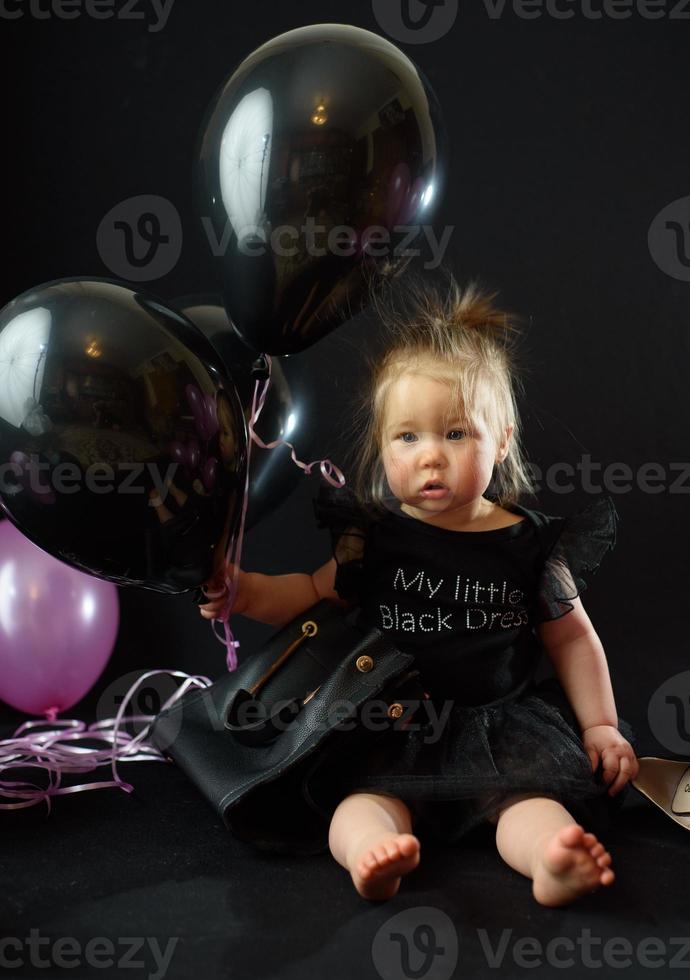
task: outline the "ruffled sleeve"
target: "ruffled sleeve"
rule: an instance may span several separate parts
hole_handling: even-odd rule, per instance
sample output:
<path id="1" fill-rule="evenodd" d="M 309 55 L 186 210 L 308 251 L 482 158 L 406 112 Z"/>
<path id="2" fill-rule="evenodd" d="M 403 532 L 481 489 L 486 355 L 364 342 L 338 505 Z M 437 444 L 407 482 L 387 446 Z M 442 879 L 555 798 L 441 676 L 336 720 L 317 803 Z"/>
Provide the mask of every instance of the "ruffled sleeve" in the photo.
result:
<path id="1" fill-rule="evenodd" d="M 322 485 L 313 504 L 318 528 L 330 530 L 332 546 L 332 552 L 337 564 L 335 588 L 341 598 L 347 601 L 359 602 L 363 578 L 365 542 L 373 518 L 360 504 L 349 487 L 334 488 L 328 485 Z"/>
<path id="2" fill-rule="evenodd" d="M 555 528 L 555 538 L 548 552 L 539 583 L 536 616 L 538 623 L 559 618 L 573 610 L 572 600 L 587 588 L 587 578 L 596 572 L 605 554 L 614 547 L 616 536 L 616 524 L 619 519 L 611 496 L 599 498 L 582 510 L 559 520 Z"/>

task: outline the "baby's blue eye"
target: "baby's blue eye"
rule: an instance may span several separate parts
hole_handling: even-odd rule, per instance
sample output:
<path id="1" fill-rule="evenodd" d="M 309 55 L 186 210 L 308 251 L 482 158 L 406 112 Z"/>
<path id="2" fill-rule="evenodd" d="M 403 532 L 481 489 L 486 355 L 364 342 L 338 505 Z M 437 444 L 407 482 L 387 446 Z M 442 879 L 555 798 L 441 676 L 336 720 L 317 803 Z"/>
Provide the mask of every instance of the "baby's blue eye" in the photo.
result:
<path id="1" fill-rule="evenodd" d="M 460 441 L 464 436 L 463 430 L 459 430 L 450 430 L 448 434 L 448 438 L 454 441 Z"/>
<path id="2" fill-rule="evenodd" d="M 405 432 L 400 434 L 399 438 L 404 442 L 412 442 L 416 440 L 415 434 L 411 432 Z M 410 439 L 407 438 L 409 435 Z"/>

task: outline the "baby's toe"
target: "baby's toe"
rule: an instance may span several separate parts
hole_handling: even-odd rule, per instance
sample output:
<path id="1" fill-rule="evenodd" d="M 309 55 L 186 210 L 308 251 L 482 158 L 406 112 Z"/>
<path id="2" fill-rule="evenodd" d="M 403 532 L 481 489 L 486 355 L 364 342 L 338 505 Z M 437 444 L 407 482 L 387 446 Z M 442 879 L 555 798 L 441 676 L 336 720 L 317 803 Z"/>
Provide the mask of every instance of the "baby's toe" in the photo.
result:
<path id="1" fill-rule="evenodd" d="M 584 833 L 583 828 L 577 824 L 571 824 L 560 829 L 558 836 L 561 843 L 568 847 L 577 847 L 581 846 Z"/>
<path id="2" fill-rule="evenodd" d="M 399 850 L 402 856 L 407 857 L 412 856 L 419 848 L 419 842 L 413 835 L 405 835 L 398 843 Z"/>

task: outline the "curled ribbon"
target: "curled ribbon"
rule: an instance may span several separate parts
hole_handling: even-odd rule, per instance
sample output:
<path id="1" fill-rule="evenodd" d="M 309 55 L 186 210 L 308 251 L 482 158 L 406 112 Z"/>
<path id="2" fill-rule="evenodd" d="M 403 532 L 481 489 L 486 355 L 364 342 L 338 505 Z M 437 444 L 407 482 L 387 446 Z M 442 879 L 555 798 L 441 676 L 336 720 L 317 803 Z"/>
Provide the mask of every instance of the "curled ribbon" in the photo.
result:
<path id="1" fill-rule="evenodd" d="M 255 380 L 251 414 L 248 426 L 250 436 L 247 451 L 247 461 L 243 505 L 238 533 L 229 542 L 224 564 L 224 582 L 222 590 L 212 592 L 203 587 L 204 593 L 208 599 L 224 598 L 223 606 L 211 624 L 215 637 L 228 648 L 226 660 L 228 671 L 233 672 L 237 666 L 237 649 L 240 643 L 235 640 L 228 622 L 235 602 L 249 492 L 249 478 L 252 443 L 256 443 L 261 449 L 273 449 L 281 445 L 286 445 L 290 448 L 292 460 L 309 475 L 313 467 L 318 463 L 322 476 L 334 487 L 343 486 L 346 481 L 342 471 L 329 460 L 317 460 L 307 464 L 297 459 L 294 446 L 285 440 L 278 439 L 266 444 L 257 434 L 254 427 L 262 411 L 270 385 L 271 367 L 272 363 L 269 355 L 262 355 L 267 364 L 268 374 L 264 380 Z M 216 622 L 221 622 L 224 629 L 223 637 L 216 631 Z M 228 567 L 232 568 L 232 574 L 228 574 Z"/>
<path id="2" fill-rule="evenodd" d="M 255 442 L 261 449 L 273 449 L 281 445 L 287 445 L 291 450 L 291 456 L 296 465 L 304 470 L 306 475 L 310 475 L 312 469 L 318 462 L 321 473 L 330 484 L 335 487 L 343 486 L 346 481 L 342 471 L 329 460 L 317 460 L 306 464 L 297 459 L 294 446 L 285 440 L 277 439 L 267 444 L 263 442 L 254 429 L 254 425 L 258 419 L 264 404 L 270 384 L 271 358 L 267 355 L 263 355 L 268 363 L 269 376 L 264 383 L 257 405 L 257 395 L 260 385 L 259 381 L 255 382 L 255 387 L 251 418 L 249 423 L 250 441 Z M 336 480 L 332 478 L 331 473 L 336 473 Z"/>
<path id="3" fill-rule="evenodd" d="M 0 741 L 0 773 L 15 769 L 36 769 L 48 775 L 48 786 L 42 787 L 32 782 L 0 780 L 0 798 L 15 800 L 11 803 L 0 803 L 0 810 L 11 810 L 25 808 L 45 801 L 50 814 L 51 797 L 110 787 L 116 787 L 130 794 L 134 787 L 122 780 L 117 771 L 117 762 L 167 761 L 165 756 L 146 738 L 155 715 L 124 715 L 125 708 L 138 687 L 148 678 L 157 674 L 164 674 L 183 679 L 183 683 L 165 703 L 160 710 L 166 709 L 179 700 L 190 687 L 208 687 L 212 683 L 209 678 L 168 670 L 153 670 L 145 673 L 130 687 L 115 717 L 86 726 L 84 722 L 74 719 L 57 720 L 53 717 L 23 722 L 11 738 Z M 66 786 L 60 785 L 65 774 L 89 772 L 105 764 L 111 764 L 113 780 Z M 134 737 L 119 729 L 123 722 L 144 723 L 145 727 Z M 75 743 L 103 741 L 108 748 L 96 749 Z M 44 731 L 37 730 L 47 725 L 57 726 Z"/>
<path id="4" fill-rule="evenodd" d="M 166 761 L 166 757 L 146 738 L 156 715 L 124 715 L 125 708 L 140 685 L 151 676 L 163 674 L 182 679 L 183 683 L 161 707 L 161 711 L 176 703 L 190 687 L 204 688 L 213 684 L 209 677 L 190 675 L 180 671 L 159 669 L 146 672 L 130 687 L 115 717 L 88 725 L 76 719 L 57 720 L 58 709 L 54 706 L 46 710 L 46 718 L 28 721 L 19 726 L 12 737 L 0 741 L 0 774 L 13 770 L 35 769 L 48 776 L 48 786 L 41 786 L 29 781 L 0 779 L 0 798 L 14 801 L 0 804 L 0 810 L 16 810 L 45 802 L 50 813 L 52 797 L 96 789 L 115 787 L 131 794 L 133 786 L 122 779 L 117 772 L 117 762 Z M 224 569 L 224 589 L 220 592 L 204 591 L 209 599 L 225 597 L 222 611 L 211 624 L 217 639 L 227 646 L 227 669 L 232 672 L 237 666 L 236 648 L 240 645 L 235 639 L 227 622 L 236 596 L 240 557 L 248 502 L 249 470 L 252 441 L 265 450 L 282 445 L 290 446 L 293 461 L 309 475 L 318 461 L 324 479 L 334 486 L 344 486 L 346 477 L 330 460 L 319 460 L 306 464 L 297 459 L 293 445 L 281 439 L 265 444 L 256 433 L 254 427 L 263 407 L 270 384 L 271 358 L 264 354 L 268 367 L 268 377 L 255 383 L 250 422 L 244 497 L 239 529 L 228 545 Z M 65 775 L 86 773 L 107 764 L 111 766 L 113 779 L 69 786 L 61 785 Z M 123 723 L 142 723 L 146 726 L 135 737 L 120 729 Z M 215 628 L 216 619 L 224 624 L 224 637 L 219 636 Z M 106 748 L 97 748 L 77 743 L 104 742 Z M 232 568 L 232 576 L 228 572 L 228 563 Z"/>

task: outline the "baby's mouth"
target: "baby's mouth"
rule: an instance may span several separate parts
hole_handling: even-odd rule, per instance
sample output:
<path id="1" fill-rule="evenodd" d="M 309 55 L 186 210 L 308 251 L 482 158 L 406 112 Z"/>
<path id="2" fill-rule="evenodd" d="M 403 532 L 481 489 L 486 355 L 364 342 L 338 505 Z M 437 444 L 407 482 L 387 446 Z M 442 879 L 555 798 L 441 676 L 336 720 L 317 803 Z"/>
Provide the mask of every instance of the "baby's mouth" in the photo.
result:
<path id="1" fill-rule="evenodd" d="M 445 496 L 449 491 L 445 484 L 441 481 L 430 480 L 425 483 L 420 492 L 421 496 L 428 499 L 439 499 Z"/>

